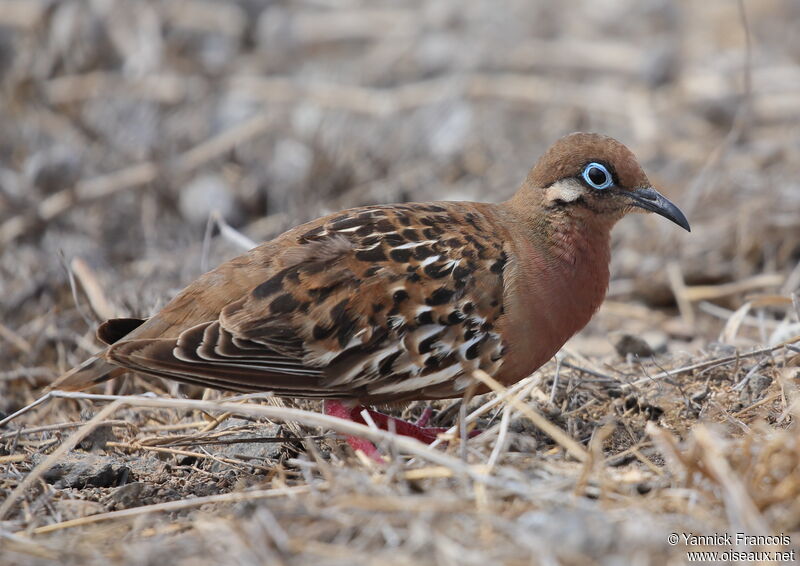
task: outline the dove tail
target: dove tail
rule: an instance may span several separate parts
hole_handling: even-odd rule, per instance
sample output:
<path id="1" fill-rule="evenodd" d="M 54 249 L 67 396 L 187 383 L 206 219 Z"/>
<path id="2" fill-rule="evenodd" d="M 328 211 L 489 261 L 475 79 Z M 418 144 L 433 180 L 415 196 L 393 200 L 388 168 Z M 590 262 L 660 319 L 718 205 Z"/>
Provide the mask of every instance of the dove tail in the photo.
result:
<path id="1" fill-rule="evenodd" d="M 80 391 L 118 376 L 126 370 L 111 364 L 100 358 L 98 354 L 65 373 L 53 382 L 47 389 L 48 391 L 58 389 L 69 391 Z M 106 320 L 97 330 L 97 337 L 103 342 L 108 345 L 130 336 L 135 336 L 135 332 L 145 323 L 146 319 L 124 318 Z"/>
<path id="2" fill-rule="evenodd" d="M 124 369 L 113 365 L 97 357 L 92 357 L 65 373 L 53 382 L 48 388 L 48 390 L 58 389 L 68 391 L 77 391 L 85 389 L 113 378 L 125 371 Z"/>

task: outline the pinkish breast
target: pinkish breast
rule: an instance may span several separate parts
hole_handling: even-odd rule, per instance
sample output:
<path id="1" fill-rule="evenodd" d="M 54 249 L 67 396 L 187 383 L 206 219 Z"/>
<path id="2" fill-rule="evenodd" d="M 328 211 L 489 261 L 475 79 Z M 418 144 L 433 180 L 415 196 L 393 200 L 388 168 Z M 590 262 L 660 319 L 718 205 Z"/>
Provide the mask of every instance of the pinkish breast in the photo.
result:
<path id="1" fill-rule="evenodd" d="M 502 367 L 497 377 L 504 383 L 513 383 L 529 375 L 553 356 L 567 340 L 586 325 L 603 301 L 609 283 L 610 228 L 577 224 L 560 227 L 545 237 L 524 239 L 513 252 L 513 264 L 507 275 L 512 279 L 506 292 L 506 304 L 502 332 L 507 348 Z"/>

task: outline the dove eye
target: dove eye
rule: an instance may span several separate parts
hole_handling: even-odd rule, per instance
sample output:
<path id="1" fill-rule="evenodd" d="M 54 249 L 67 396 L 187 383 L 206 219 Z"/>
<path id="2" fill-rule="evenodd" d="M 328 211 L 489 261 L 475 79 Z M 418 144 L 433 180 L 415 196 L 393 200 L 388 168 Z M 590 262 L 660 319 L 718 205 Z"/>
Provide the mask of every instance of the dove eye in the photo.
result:
<path id="1" fill-rule="evenodd" d="M 587 184 L 596 189 L 601 190 L 608 188 L 613 184 L 613 179 L 607 168 L 601 164 L 596 162 L 592 162 L 586 165 L 581 175 L 583 179 Z"/>

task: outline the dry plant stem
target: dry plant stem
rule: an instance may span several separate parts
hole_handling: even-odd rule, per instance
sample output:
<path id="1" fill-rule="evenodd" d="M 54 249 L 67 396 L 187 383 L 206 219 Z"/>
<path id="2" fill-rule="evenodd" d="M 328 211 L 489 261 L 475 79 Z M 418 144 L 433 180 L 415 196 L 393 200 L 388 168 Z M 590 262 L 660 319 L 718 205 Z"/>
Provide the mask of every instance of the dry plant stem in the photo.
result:
<path id="1" fill-rule="evenodd" d="M 154 162 L 143 162 L 113 173 L 78 182 L 74 188 L 64 189 L 50 196 L 40 203 L 33 215 L 19 215 L 6 220 L 0 227 L 0 245 L 5 245 L 14 241 L 39 221 L 47 222 L 68 211 L 78 204 L 86 203 L 110 196 L 127 189 L 141 187 L 156 180 L 162 171 Z M 197 168 L 206 162 L 226 152 L 236 145 L 259 135 L 269 127 L 269 118 L 264 114 L 259 114 L 239 125 L 233 127 L 199 144 L 178 156 L 173 163 L 172 172 L 179 174 L 185 174 Z"/>
<path id="2" fill-rule="evenodd" d="M 186 423 L 177 423 L 153 426 L 140 427 L 141 432 L 145 433 L 162 432 L 175 431 L 191 429 L 203 429 L 208 425 L 209 421 L 204 420 L 198 421 Z M 156 439 L 161 437 L 152 437 Z"/>
<path id="3" fill-rule="evenodd" d="M 512 407 L 507 405 L 503 410 L 501 419 L 499 432 L 487 463 L 487 468 L 490 472 L 495 466 L 506 446 L 508 429 L 512 412 Z"/>
<path id="4" fill-rule="evenodd" d="M 89 300 L 89 303 L 96 315 L 103 320 L 114 318 L 121 316 L 115 305 L 109 300 L 104 291 L 94 272 L 85 260 L 79 257 L 74 257 L 70 263 L 71 270 L 81 285 Z"/>
<path id="5" fill-rule="evenodd" d="M 456 99 L 497 99 L 535 105 L 551 103 L 557 100 L 561 105 L 579 107 L 613 115 L 629 115 L 628 104 L 620 104 L 620 100 L 635 102 L 646 95 L 642 89 L 620 89 L 595 86 L 589 95 L 584 89 L 576 89 L 574 81 L 550 79 L 546 80 L 526 74 L 510 73 L 471 73 L 426 80 L 405 84 L 396 88 L 372 88 L 326 82 L 305 83 L 283 78 L 238 75 L 232 78 L 230 84 L 232 90 L 242 98 L 270 104 L 283 103 L 289 104 L 301 100 L 325 109 L 332 109 L 377 116 L 387 116 L 412 109 Z"/>
<path id="6" fill-rule="evenodd" d="M 520 401 L 529 395 L 530 391 L 539 383 L 538 374 L 535 374 L 522 380 L 506 390 L 504 394 L 495 397 L 482 405 L 477 409 L 468 415 L 463 421 L 467 425 L 471 424 L 487 412 L 504 403 L 506 399 L 512 395 L 516 395 Z M 461 423 L 457 423 L 443 433 L 428 446 L 434 448 L 445 442 L 445 438 L 451 437 L 461 428 Z M 409 466 L 416 463 L 415 459 L 409 460 Z"/>
<path id="7" fill-rule="evenodd" d="M 458 423 L 459 429 L 460 455 L 461 461 L 467 463 L 467 442 L 469 437 L 468 430 L 468 425 L 466 421 L 467 416 L 466 412 L 468 404 L 472 399 L 475 393 L 477 386 L 477 382 L 474 382 L 468 386 L 463 396 L 459 411 Z"/>
<path id="8" fill-rule="evenodd" d="M 227 223 L 221 215 L 217 212 L 215 215 L 215 221 L 222 237 L 231 243 L 246 251 L 258 246 L 258 242 L 254 241 Z"/>
<path id="9" fill-rule="evenodd" d="M 51 393 L 52 392 L 48 392 L 31 403 L 8 416 L 0 421 L 0 427 L 4 426 L 16 418 L 24 414 L 38 406 L 45 403 L 52 398 Z"/>
<path id="10" fill-rule="evenodd" d="M 76 204 L 90 201 L 114 194 L 125 189 L 142 186 L 155 180 L 158 174 L 158 169 L 155 164 L 148 162 L 131 166 L 120 171 L 78 183 L 74 189 L 65 189 L 52 195 L 40 203 L 33 216 L 23 215 L 12 217 L 0 225 L 0 244 L 5 245 L 12 242 L 22 235 L 38 221 L 46 222 L 53 219 L 74 207 Z"/>
<path id="11" fill-rule="evenodd" d="M 691 480 L 691 472 L 694 468 L 679 447 L 678 440 L 670 433 L 649 421 L 646 426 L 646 433 L 650 436 L 658 450 L 663 456 L 671 469 L 676 476 L 683 474 L 687 483 Z"/>
<path id="12" fill-rule="evenodd" d="M 589 479 L 593 471 L 598 467 L 602 469 L 605 465 L 605 461 L 603 457 L 603 444 L 608 437 L 614 432 L 615 425 L 612 421 L 604 425 L 600 428 L 595 430 L 589 445 L 588 457 L 583 463 L 581 473 L 574 490 L 576 494 L 584 494 L 588 485 Z"/>
<path id="13" fill-rule="evenodd" d="M 318 413 L 293 408 L 194 400 L 186 400 L 131 396 L 101 395 L 75 392 L 53 391 L 49 394 L 54 398 L 82 399 L 98 401 L 111 401 L 118 406 L 144 407 L 231 412 L 237 414 L 283 421 L 295 421 L 306 425 L 323 427 L 348 435 L 356 436 L 375 442 L 385 442 L 398 450 L 450 469 L 454 475 L 459 475 L 526 497 L 530 495 L 529 486 L 516 480 L 489 476 L 484 473 L 485 466 L 476 467 L 466 465 L 458 459 L 438 451 L 412 438 L 395 435 L 387 431 L 371 429 L 367 426 Z M 101 412 L 106 416 L 109 406 Z M 73 437 L 85 430 L 80 429 Z"/>
<path id="14" fill-rule="evenodd" d="M 713 285 L 684 286 L 686 300 L 690 302 L 696 302 L 704 300 L 718 299 L 758 289 L 773 287 L 779 287 L 785 280 L 785 276 L 781 274 L 767 273 L 766 273 L 747 278 L 723 284 Z"/>
<path id="15" fill-rule="evenodd" d="M 681 267 L 677 262 L 673 261 L 668 263 L 666 267 L 669 282 L 677 303 L 680 312 L 686 324 L 690 327 L 694 325 L 694 313 L 690 299 L 688 295 L 688 289 L 685 283 Z"/>
<path id="16" fill-rule="evenodd" d="M 551 388 L 550 396 L 549 400 L 552 405 L 555 401 L 555 398 L 557 393 L 559 382 L 560 372 L 562 361 L 557 355 L 555 359 L 556 363 L 556 366 Z"/>
<path id="17" fill-rule="evenodd" d="M 763 405 L 773 402 L 778 399 L 782 397 L 782 393 L 776 393 L 766 397 L 744 408 L 737 412 L 732 415 L 733 417 L 740 418 L 749 412 Z"/>
<path id="18" fill-rule="evenodd" d="M 752 306 L 752 302 L 746 302 L 734 312 L 731 315 L 726 322 L 725 326 L 720 334 L 720 342 L 730 344 L 735 341 L 741 326 L 744 320 Z"/>
<path id="19" fill-rule="evenodd" d="M 507 389 L 506 393 L 498 396 L 485 403 L 477 409 L 468 415 L 465 421 L 468 424 L 475 422 L 478 418 L 494 408 L 504 403 L 510 395 L 514 395 L 526 388 L 530 388 L 523 394 L 519 394 L 522 399 L 538 382 L 537 373 L 532 376 L 524 379 Z M 455 425 L 451 427 L 436 440 L 429 445 L 432 449 L 444 441 L 441 437 L 455 434 L 458 429 L 459 425 Z"/>
<path id="20" fill-rule="evenodd" d="M 236 459 L 228 458 L 222 458 L 207 454 L 165 447 L 145 446 L 135 444 L 119 442 L 108 442 L 107 445 L 111 448 L 116 448 L 128 451 L 134 451 L 139 450 L 156 452 L 211 460 L 232 466 L 240 466 L 253 468 L 268 472 L 272 470 L 270 468 Z"/>
<path id="21" fill-rule="evenodd" d="M 697 306 L 700 311 L 719 319 L 730 322 L 731 318 L 737 315 L 737 313 L 749 304 L 752 309 L 753 305 L 749 303 L 741 306 L 736 312 L 707 301 L 700 301 Z M 777 328 L 781 323 L 774 320 L 760 321 L 756 316 L 746 315 L 741 321 L 741 325 L 746 325 L 750 327 L 757 327 L 760 325 L 764 325 L 771 329 Z M 730 324 L 736 323 L 736 321 Z"/>
<path id="22" fill-rule="evenodd" d="M 0 321 L 0 336 L 12 344 L 18 349 L 24 353 L 30 353 L 31 349 L 31 345 L 21 336 L 11 329 L 6 326 Z"/>
<path id="23" fill-rule="evenodd" d="M 486 373 L 481 370 L 475 370 L 472 375 L 479 381 L 497 393 L 505 396 L 509 403 L 524 415 L 531 420 L 531 422 L 561 446 L 572 456 L 582 462 L 588 460 L 588 454 L 586 450 L 566 433 L 528 405 L 512 396 L 508 395 L 508 389 Z"/>
<path id="24" fill-rule="evenodd" d="M 22 462 L 28 459 L 28 454 L 10 454 L 12 455 L 0 456 L 0 465 L 5 465 L 5 464 Z"/>
<path id="25" fill-rule="evenodd" d="M 511 406 L 506 404 L 503 409 L 499 431 L 487 464 L 487 473 L 490 473 L 496 464 L 507 444 L 508 429 L 513 411 Z M 530 380 L 526 387 L 522 388 L 520 392 L 515 395 L 516 400 L 522 402 L 530 393 L 537 384 L 536 380 Z M 503 399 L 506 397 L 497 397 Z M 512 388 L 507 391 L 511 392 Z"/>
<path id="26" fill-rule="evenodd" d="M 125 404 L 122 399 L 117 399 L 100 411 L 82 427 L 64 441 L 61 445 L 30 472 L 25 478 L 14 490 L 0 507 L 0 521 L 5 518 L 18 499 L 54 465 L 68 452 L 76 446 L 104 421 Z"/>
<path id="27" fill-rule="evenodd" d="M 228 493 L 136 507 L 74 519 L 37 528 L 32 531 L 33 534 L 43 534 L 59 530 L 95 523 L 139 516 L 152 513 L 177 511 L 209 504 L 226 503 L 235 503 L 270 498 L 299 495 L 312 491 L 312 487 L 307 485 L 288 487 L 282 487 L 271 489 Z M 325 483 L 314 485 L 314 490 L 326 490 L 329 486 Z"/>
<path id="28" fill-rule="evenodd" d="M 23 436 L 46 432 L 68 429 L 69 428 L 78 428 L 84 426 L 86 422 L 67 422 L 15 430 L 4 434 L 0 434 L 0 440 L 4 440 L 18 435 Z M 113 426 L 126 427 L 138 431 L 138 427 L 134 424 L 124 420 L 110 420 L 98 424 L 98 426 Z"/>
<path id="29" fill-rule="evenodd" d="M 305 439 L 324 439 L 325 435 L 311 435 L 299 437 L 289 436 L 258 436 L 243 438 L 232 438 L 230 439 L 222 438 L 223 434 L 218 432 L 218 435 L 206 436 L 201 435 L 168 437 L 151 437 L 142 439 L 138 444 L 142 446 L 161 446 L 165 447 L 178 446 L 205 445 L 232 445 L 246 443 L 273 443 L 284 442 L 288 443 Z"/>
<path id="30" fill-rule="evenodd" d="M 653 381 L 674 377 L 685 373 L 689 373 L 696 370 L 709 368 L 713 366 L 722 365 L 737 361 L 743 359 L 770 353 L 800 341 L 800 336 L 796 336 L 788 340 L 774 346 L 759 349 L 749 352 L 734 355 L 698 363 L 642 378 L 631 383 L 621 385 L 622 391 L 627 391 L 639 385 Z"/>
<path id="31" fill-rule="evenodd" d="M 59 560 L 60 554 L 57 550 L 46 547 L 32 541 L 24 536 L 2 530 L 0 530 L 0 548 L 9 553 L 16 552 L 31 556 L 45 559 L 53 561 Z"/>
<path id="32" fill-rule="evenodd" d="M 67 275 L 73 302 L 77 311 L 83 319 L 87 327 L 92 327 L 95 321 L 92 318 L 84 309 L 78 296 L 78 290 L 75 275 L 73 271 L 68 264 L 64 255 L 63 250 L 59 250 L 58 257 L 60 262 Z"/>
<path id="33" fill-rule="evenodd" d="M 769 534 L 770 530 L 766 521 L 739 478 L 735 474 L 720 450 L 720 439 L 713 437 L 707 426 L 699 425 L 693 430 L 693 436 L 700 447 L 703 460 L 710 474 L 723 490 L 723 499 L 730 521 L 732 525 L 741 525 L 746 532 L 757 534 Z"/>
<path id="34" fill-rule="evenodd" d="M 560 363 L 561 366 L 571 369 L 605 380 L 609 382 L 618 382 L 619 380 L 610 375 L 599 372 L 599 371 L 574 364 L 566 360 L 562 360 Z"/>
<path id="35" fill-rule="evenodd" d="M 22 378 L 37 378 L 35 377 L 51 378 L 54 374 L 53 370 L 46 367 L 21 367 L 14 370 L 0 372 L 0 381 L 7 381 L 16 380 Z"/>

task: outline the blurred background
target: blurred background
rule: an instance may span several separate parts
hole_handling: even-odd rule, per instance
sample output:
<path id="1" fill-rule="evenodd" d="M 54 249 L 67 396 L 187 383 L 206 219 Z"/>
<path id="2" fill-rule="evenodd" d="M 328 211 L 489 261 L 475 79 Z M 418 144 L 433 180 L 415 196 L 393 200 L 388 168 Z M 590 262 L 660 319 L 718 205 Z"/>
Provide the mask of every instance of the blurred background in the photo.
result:
<path id="1" fill-rule="evenodd" d="M 636 153 L 654 184 L 687 212 L 691 235 L 661 218 L 632 214 L 615 228 L 610 296 L 588 327 L 566 345 L 564 364 L 547 363 L 524 390 L 530 404 L 592 453 L 586 464 L 569 460 L 559 446 L 506 405 L 482 419 L 491 430 L 469 441 L 469 460 L 493 477 L 531 488 L 524 497 L 500 484 L 479 484 L 418 459 L 381 472 L 347 457 L 331 431 L 179 409 L 184 394 L 216 396 L 140 378 L 112 383 L 105 392 L 172 394 L 172 409 L 121 408 L 41 478 L 45 459 L 105 404 L 58 399 L 18 417 L 0 430 L 0 502 L 14 489 L 26 491 L 14 516 L 0 517 L 1 558 L 26 564 L 464 564 L 588 564 L 683 564 L 688 545 L 666 546 L 665 533 L 790 533 L 800 541 L 800 446 L 796 429 L 799 351 L 795 346 L 750 352 L 800 334 L 793 294 L 800 286 L 800 6 L 798 0 L 377 0 L 0 0 L 0 420 L 39 397 L 45 385 L 98 350 L 94 329 L 105 317 L 150 315 L 199 274 L 300 222 L 351 206 L 414 200 L 503 200 L 513 193 L 541 153 L 558 137 L 580 129 L 616 136 Z M 307 495 L 141 517 L 132 522 L 110 520 L 108 513 L 194 497 L 287 485 Z M 433 423 L 451 425 L 458 405 L 440 402 Z M 95 529 L 67 529 L 70 518 L 100 517 Z M 419 402 L 403 410 L 414 419 L 424 408 Z"/>
<path id="2" fill-rule="evenodd" d="M 95 324 L 107 316 L 149 315 L 201 272 L 242 251 L 247 244 L 206 229 L 213 212 L 254 242 L 268 239 L 299 222 L 350 206 L 413 200 L 503 200 L 512 194 L 542 151 L 558 137 L 576 130 L 601 131 L 633 148 L 654 183 L 685 210 L 694 230 L 689 235 L 660 219 L 635 215 L 616 227 L 610 296 L 599 317 L 570 346 L 583 355 L 612 356 L 620 335 L 643 335 L 657 352 L 697 352 L 724 332 L 733 345 L 773 341 L 797 328 L 787 296 L 800 285 L 800 34 L 800 3 L 793 0 L 748 1 L 710 0 L 425 1 L 91 0 L 1 0 L 0 5 L 0 363 L 0 412 L 32 399 L 33 391 L 96 350 Z M 732 327 L 729 317 L 750 300 Z"/>

